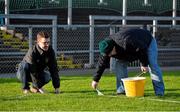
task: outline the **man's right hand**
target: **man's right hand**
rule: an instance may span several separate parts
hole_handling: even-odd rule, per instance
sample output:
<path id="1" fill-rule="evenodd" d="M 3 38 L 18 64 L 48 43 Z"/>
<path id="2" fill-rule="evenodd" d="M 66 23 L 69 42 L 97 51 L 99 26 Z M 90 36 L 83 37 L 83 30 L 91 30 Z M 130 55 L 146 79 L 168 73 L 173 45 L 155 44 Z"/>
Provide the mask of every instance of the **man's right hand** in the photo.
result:
<path id="1" fill-rule="evenodd" d="M 91 85 L 93 89 L 96 89 L 98 85 L 98 82 L 94 81 L 93 80 Z"/>
<path id="2" fill-rule="evenodd" d="M 148 67 L 141 66 L 141 71 L 144 73 L 148 72 Z"/>

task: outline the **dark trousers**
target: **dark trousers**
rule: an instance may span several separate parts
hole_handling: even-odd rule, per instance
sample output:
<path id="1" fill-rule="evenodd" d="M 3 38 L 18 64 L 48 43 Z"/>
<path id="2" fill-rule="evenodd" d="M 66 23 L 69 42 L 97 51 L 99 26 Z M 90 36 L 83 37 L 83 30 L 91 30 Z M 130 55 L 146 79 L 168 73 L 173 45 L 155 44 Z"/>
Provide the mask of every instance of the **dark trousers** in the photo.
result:
<path id="1" fill-rule="evenodd" d="M 33 79 L 36 77 L 32 76 L 32 75 L 30 71 L 30 65 L 26 62 L 22 61 L 19 65 L 18 67 L 17 74 L 16 74 L 18 79 L 22 82 L 22 89 L 30 89 L 29 85 L 30 86 L 29 82 L 32 82 L 32 84 L 32 86 L 36 88 L 40 88 L 46 84 L 51 80 L 50 75 L 51 74 L 47 71 L 44 71 L 38 72 L 36 75 L 39 77 L 34 80 L 39 81 L 41 87 L 37 87 L 39 86 L 34 83 L 32 81 L 32 77 Z"/>

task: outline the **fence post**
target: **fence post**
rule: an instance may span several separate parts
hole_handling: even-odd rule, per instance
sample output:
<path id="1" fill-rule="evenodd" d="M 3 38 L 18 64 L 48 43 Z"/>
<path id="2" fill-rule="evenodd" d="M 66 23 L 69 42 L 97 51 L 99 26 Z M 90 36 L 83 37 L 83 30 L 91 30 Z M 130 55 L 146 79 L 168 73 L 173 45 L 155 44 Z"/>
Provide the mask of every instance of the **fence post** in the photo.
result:
<path id="1" fill-rule="evenodd" d="M 123 7 L 122 12 L 123 10 L 122 14 L 122 17 L 126 17 L 127 13 L 127 0 L 123 0 Z M 123 18 L 122 23 L 123 26 L 127 25 L 126 24 L 126 19 Z"/>
<path id="2" fill-rule="evenodd" d="M 89 51 L 90 49 L 89 58 L 89 66 L 91 66 L 91 68 L 94 64 L 94 20 L 92 16 L 92 15 L 89 16 L 90 24 L 90 38 L 89 43 L 90 41 Z"/>
<path id="3" fill-rule="evenodd" d="M 53 18 L 52 25 L 53 25 L 52 28 L 52 46 L 54 50 L 55 54 L 56 57 L 57 55 L 57 16 L 54 20 Z"/>
<path id="4" fill-rule="evenodd" d="M 173 8 L 172 17 L 176 17 L 177 4 L 177 0 L 173 0 Z M 172 25 L 175 26 L 176 24 L 176 20 L 173 19 L 172 21 Z"/>
<path id="5" fill-rule="evenodd" d="M 157 29 L 157 20 L 156 17 L 153 21 L 153 37 L 157 36 L 156 35 Z"/>
<path id="6" fill-rule="evenodd" d="M 72 0 L 68 0 L 68 19 L 67 17 L 68 20 L 67 21 L 68 25 L 72 25 Z"/>
<path id="7" fill-rule="evenodd" d="M 33 44 L 32 35 L 32 28 L 31 25 L 28 29 L 29 33 L 28 37 L 29 35 L 29 48 L 31 48 Z"/>
<path id="8" fill-rule="evenodd" d="M 9 14 L 9 0 L 5 0 L 5 15 L 10 15 Z M 5 29 L 8 30 L 9 21 L 9 17 L 7 16 L 5 19 L 5 26 L 6 24 Z"/>
<path id="9" fill-rule="evenodd" d="M 115 58 L 111 57 L 110 60 L 110 70 L 112 73 L 115 66 Z M 115 32 L 115 27 L 110 27 L 110 35 L 114 34 Z"/>

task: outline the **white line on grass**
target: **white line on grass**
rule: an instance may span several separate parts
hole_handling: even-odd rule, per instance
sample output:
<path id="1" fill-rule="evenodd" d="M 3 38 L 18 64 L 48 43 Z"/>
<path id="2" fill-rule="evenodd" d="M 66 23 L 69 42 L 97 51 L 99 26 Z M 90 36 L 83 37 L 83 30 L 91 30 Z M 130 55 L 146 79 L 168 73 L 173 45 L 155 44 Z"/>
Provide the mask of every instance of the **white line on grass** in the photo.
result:
<path id="1" fill-rule="evenodd" d="M 17 99 L 20 99 L 31 95 L 29 94 L 24 94 L 26 95 L 16 96 Z"/>
<path id="2" fill-rule="evenodd" d="M 119 96 L 107 95 L 99 95 L 97 96 L 104 97 L 117 97 Z"/>
<path id="3" fill-rule="evenodd" d="M 11 96 L 6 99 L 10 100 L 21 99 L 25 97 L 30 96 L 30 94 L 24 94 L 26 95 L 21 95 Z"/>
<path id="4" fill-rule="evenodd" d="M 180 101 L 170 100 L 166 100 L 156 99 L 150 98 L 152 99 L 148 98 L 143 98 L 145 97 L 141 98 L 138 99 L 148 100 L 155 101 L 163 102 L 172 103 L 176 103 L 180 104 Z M 102 97 L 118 97 L 118 95 L 113 96 L 115 95 L 102 95 Z M 125 98 L 126 98 L 126 97 L 125 96 Z"/>
<path id="5" fill-rule="evenodd" d="M 106 97 L 117 97 L 119 96 L 107 95 L 103 95 Z"/>
<path id="6" fill-rule="evenodd" d="M 114 98 L 112 97 L 117 98 L 115 97 L 122 98 L 120 96 L 122 95 L 99 95 L 97 96 L 104 97 L 110 97 Z M 124 98 L 126 98 L 125 96 Z"/>
<path id="7" fill-rule="evenodd" d="M 95 89 L 98 95 L 98 96 L 111 97 L 119 97 L 116 95 L 117 96 L 109 95 L 105 95 L 97 88 Z"/>
<path id="8" fill-rule="evenodd" d="M 175 103 L 179 103 L 180 105 L 180 101 L 170 100 L 166 100 L 156 99 L 150 98 L 152 99 L 148 98 L 138 98 L 140 99 L 149 100 L 162 102 Z"/>

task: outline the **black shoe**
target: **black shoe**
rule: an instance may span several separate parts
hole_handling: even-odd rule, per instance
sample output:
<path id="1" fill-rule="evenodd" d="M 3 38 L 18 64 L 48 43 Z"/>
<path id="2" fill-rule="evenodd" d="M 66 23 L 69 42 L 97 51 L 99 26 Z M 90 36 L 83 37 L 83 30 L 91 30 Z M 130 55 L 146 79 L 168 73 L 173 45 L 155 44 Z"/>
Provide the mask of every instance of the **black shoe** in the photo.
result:
<path id="1" fill-rule="evenodd" d="M 155 95 L 159 98 L 163 98 L 165 96 L 162 94 L 157 94 Z"/>
<path id="2" fill-rule="evenodd" d="M 117 93 L 117 95 L 125 95 L 125 92 L 120 92 L 122 93 Z"/>

